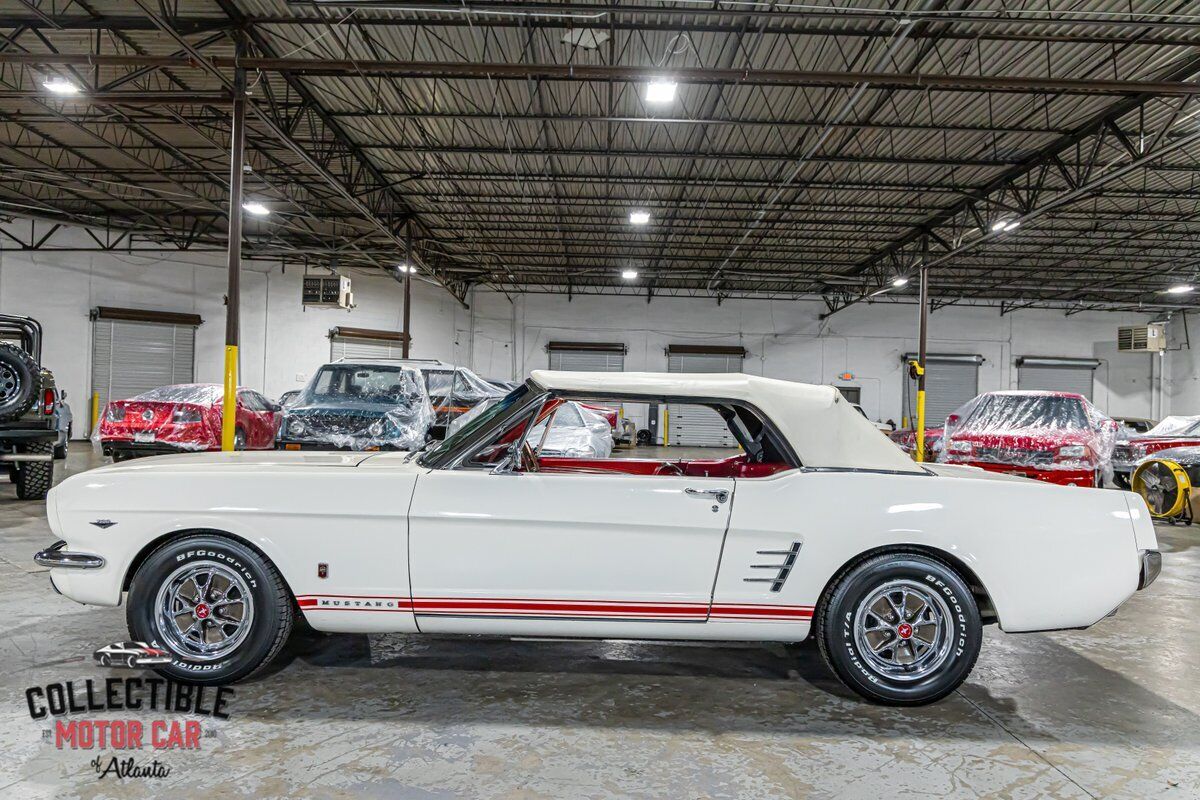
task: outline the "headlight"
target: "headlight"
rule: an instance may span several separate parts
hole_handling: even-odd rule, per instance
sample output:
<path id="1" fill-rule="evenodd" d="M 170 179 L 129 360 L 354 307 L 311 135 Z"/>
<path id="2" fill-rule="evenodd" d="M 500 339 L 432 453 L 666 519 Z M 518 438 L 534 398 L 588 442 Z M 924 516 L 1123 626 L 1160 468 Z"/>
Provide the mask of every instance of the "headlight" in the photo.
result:
<path id="1" fill-rule="evenodd" d="M 970 454 L 973 449 L 972 443 L 967 441 L 955 441 L 951 440 L 946 446 L 946 452 L 954 454 Z"/>
<path id="2" fill-rule="evenodd" d="M 1058 448 L 1058 456 L 1066 458 L 1085 458 L 1088 454 L 1088 448 L 1083 445 L 1069 445 Z"/>
<path id="3" fill-rule="evenodd" d="M 287 430 L 291 435 L 302 435 L 306 432 L 306 427 L 302 421 L 298 419 L 294 419 L 289 422 Z"/>
<path id="4" fill-rule="evenodd" d="M 368 427 L 368 433 L 374 437 L 379 437 L 383 435 L 385 428 L 385 426 L 382 420 L 377 420 Z"/>

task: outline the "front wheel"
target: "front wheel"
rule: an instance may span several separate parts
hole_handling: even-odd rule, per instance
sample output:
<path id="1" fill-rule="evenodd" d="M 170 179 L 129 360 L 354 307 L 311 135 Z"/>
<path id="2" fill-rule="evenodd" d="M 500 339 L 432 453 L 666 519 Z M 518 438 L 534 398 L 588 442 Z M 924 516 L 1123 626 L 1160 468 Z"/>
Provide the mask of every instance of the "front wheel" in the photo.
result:
<path id="1" fill-rule="evenodd" d="M 844 684 L 869 700 L 892 705 L 921 705 L 937 701 L 955 690 L 969 674 L 977 658 L 982 640 L 982 625 L 977 605 L 967 585 L 951 567 L 936 559 L 913 553 L 898 553 L 873 557 L 847 571 L 829 590 L 821 603 L 816 632 L 824 660 Z"/>
<path id="2" fill-rule="evenodd" d="M 274 659 L 288 637 L 293 623 L 293 601 L 280 575 L 271 563 L 242 543 L 216 535 L 196 535 L 168 542 L 148 557 L 135 574 L 128 593 L 127 620 L 131 638 L 172 653 L 172 662 L 154 669 L 173 680 L 201 684 L 224 684 L 247 678 L 267 666 Z"/>

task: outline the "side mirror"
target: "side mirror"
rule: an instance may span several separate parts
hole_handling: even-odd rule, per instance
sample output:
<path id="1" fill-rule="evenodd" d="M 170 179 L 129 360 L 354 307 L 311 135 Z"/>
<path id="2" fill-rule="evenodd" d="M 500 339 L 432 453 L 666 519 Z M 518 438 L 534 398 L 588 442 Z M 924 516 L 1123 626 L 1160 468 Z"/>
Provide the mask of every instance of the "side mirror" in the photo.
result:
<path id="1" fill-rule="evenodd" d="M 62 400 L 66 400 L 68 395 L 67 394 L 66 390 L 60 390 L 59 394 Z"/>
<path id="2" fill-rule="evenodd" d="M 946 419 L 945 423 L 945 427 L 948 428 L 952 427 L 958 423 L 960 419 L 959 415 L 955 414 L 950 414 Z"/>

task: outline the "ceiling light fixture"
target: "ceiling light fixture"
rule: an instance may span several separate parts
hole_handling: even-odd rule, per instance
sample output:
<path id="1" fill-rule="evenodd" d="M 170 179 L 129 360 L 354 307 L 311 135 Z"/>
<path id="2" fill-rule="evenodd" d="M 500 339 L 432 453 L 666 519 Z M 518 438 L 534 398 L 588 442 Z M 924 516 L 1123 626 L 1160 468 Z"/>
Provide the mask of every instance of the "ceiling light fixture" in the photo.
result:
<path id="1" fill-rule="evenodd" d="M 621 277 L 626 280 L 632 280 L 638 278 L 638 272 L 633 269 L 627 269 L 622 271 Z"/>
<path id="2" fill-rule="evenodd" d="M 634 210 L 629 213 L 629 223 L 635 225 L 645 225 L 649 223 L 650 219 L 650 212 L 643 210 Z"/>
<path id="3" fill-rule="evenodd" d="M 1010 231 L 1015 229 L 1020 226 L 1020 222 L 1016 220 L 999 220 L 991 225 L 992 232 Z"/>
<path id="4" fill-rule="evenodd" d="M 892 281 L 892 286 L 896 288 L 901 288 L 905 286 L 909 283 L 909 278 L 905 276 L 896 276 Z"/>
<path id="5" fill-rule="evenodd" d="M 417 269 L 413 266 L 408 264 L 399 264 L 396 268 L 399 272 L 404 273 L 415 273 Z"/>
<path id="6" fill-rule="evenodd" d="M 43 87 L 53 93 L 63 95 L 73 95 L 78 94 L 80 90 L 77 85 L 65 79 L 58 77 L 52 77 L 43 82 Z"/>
<path id="7" fill-rule="evenodd" d="M 255 216 L 265 216 L 269 214 L 270 210 L 260 202 L 254 201 L 249 201 L 242 204 L 243 210 Z"/>
<path id="8" fill-rule="evenodd" d="M 644 98 L 647 103 L 660 104 L 665 104 L 674 101 L 676 95 L 677 83 L 673 81 L 661 80 L 655 80 L 647 84 L 645 89 Z"/>
<path id="9" fill-rule="evenodd" d="M 1187 284 L 1179 284 L 1170 287 L 1164 291 L 1168 294 L 1178 295 L 1190 293 L 1194 290 L 1194 286 Z"/>

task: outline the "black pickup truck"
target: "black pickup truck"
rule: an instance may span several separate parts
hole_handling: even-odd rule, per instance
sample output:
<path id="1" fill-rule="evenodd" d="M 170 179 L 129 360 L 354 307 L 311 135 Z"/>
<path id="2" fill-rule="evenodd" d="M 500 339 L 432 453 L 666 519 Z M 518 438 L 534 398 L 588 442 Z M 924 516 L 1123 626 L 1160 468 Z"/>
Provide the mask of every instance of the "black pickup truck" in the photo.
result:
<path id="1" fill-rule="evenodd" d="M 17 498 L 25 500 L 45 498 L 53 479 L 53 451 L 58 435 L 55 418 L 56 388 L 53 375 L 40 365 L 42 329 L 37 321 L 25 316 L 0 314 L 0 474 L 7 472 L 16 486 Z"/>

